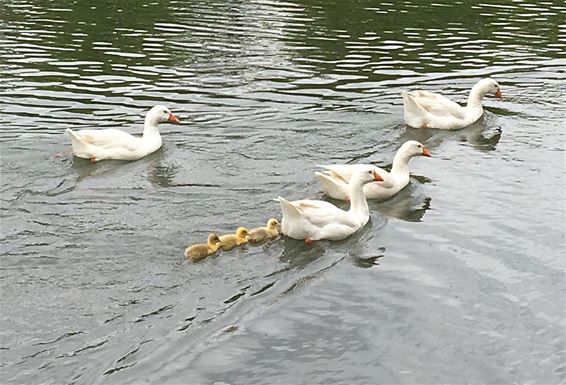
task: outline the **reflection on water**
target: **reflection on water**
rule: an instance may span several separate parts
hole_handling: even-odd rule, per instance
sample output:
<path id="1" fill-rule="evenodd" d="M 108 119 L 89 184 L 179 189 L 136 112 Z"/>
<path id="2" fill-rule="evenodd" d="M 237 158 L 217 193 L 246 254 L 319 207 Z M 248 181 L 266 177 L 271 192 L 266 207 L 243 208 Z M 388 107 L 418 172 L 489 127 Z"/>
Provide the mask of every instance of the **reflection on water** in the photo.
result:
<path id="1" fill-rule="evenodd" d="M 87 159 L 75 157 L 71 157 L 72 166 L 78 176 L 77 182 L 80 182 L 90 177 L 98 177 L 111 176 L 111 174 L 122 167 L 136 168 L 141 168 L 146 169 L 147 181 L 158 186 L 165 188 L 175 186 L 175 176 L 178 171 L 178 165 L 166 161 L 165 156 L 166 149 L 162 148 L 138 161 L 133 162 L 113 160 L 93 163 Z"/>
<path id="2" fill-rule="evenodd" d="M 148 176 L 148 180 L 152 183 L 158 186 L 163 187 L 172 187 L 174 183 L 176 172 L 177 174 L 178 168 L 176 165 L 168 164 L 163 165 L 157 165 L 153 166 L 149 169 Z"/>
<path id="3" fill-rule="evenodd" d="M 365 268 L 371 268 L 379 264 L 379 259 L 383 257 L 385 252 L 385 248 L 381 247 L 376 250 L 374 254 L 366 256 L 353 256 L 352 259 L 353 263 L 358 267 Z"/>
<path id="4" fill-rule="evenodd" d="M 419 129 L 407 127 L 405 133 L 401 136 L 405 140 L 416 140 L 426 144 L 431 148 L 441 145 L 445 140 L 454 140 L 468 143 L 474 148 L 481 151 L 491 151 L 495 150 L 497 143 L 500 141 L 502 133 L 501 127 L 494 126 L 493 119 L 485 116 L 471 125 L 460 130 L 453 131 L 433 129 Z"/>
<path id="5" fill-rule="evenodd" d="M 280 261 L 295 268 L 301 268 L 307 265 L 311 262 L 320 258 L 325 254 L 327 247 L 321 243 L 316 243 L 309 247 L 304 241 L 297 240 L 286 237 L 283 237 L 284 247 L 283 251 L 279 257 Z"/>
<path id="6" fill-rule="evenodd" d="M 376 232 L 386 225 L 386 219 L 378 216 L 374 215 L 371 220 L 366 226 L 346 240 L 336 241 L 322 241 L 316 242 L 312 245 L 307 245 L 304 241 L 296 240 L 283 236 L 284 248 L 282 253 L 279 257 L 280 261 L 291 267 L 300 269 L 312 262 L 322 257 L 327 253 L 329 248 L 336 252 L 364 258 L 370 248 L 369 253 L 373 255 L 372 249 L 374 244 L 373 239 Z M 342 208 L 347 209 L 347 207 Z"/>
<path id="7" fill-rule="evenodd" d="M 112 160 L 107 161 L 103 162 L 97 162 L 93 163 L 88 159 L 70 156 L 73 168 L 78 176 L 78 182 L 88 177 L 102 175 L 107 173 L 111 173 L 118 168 L 123 165 L 130 163 L 126 161 Z"/>
<path id="8" fill-rule="evenodd" d="M 412 222 L 420 222 L 422 221 L 426 211 L 431 207 L 431 202 L 432 198 L 414 192 L 412 186 L 408 186 L 396 195 L 390 199 L 377 205 L 372 205 L 371 208 L 377 210 L 380 214 L 402 220 Z"/>
<path id="9" fill-rule="evenodd" d="M 309 383 L 558 383 L 564 380 L 564 215 L 564 152 L 564 4 L 552 1 L 534 3 L 520 0 L 479 3 L 411 0 L 405 2 L 316 0 L 271 1 L 159 0 L 134 6 L 123 0 L 91 2 L 24 0 L 3 4 L 0 55 L 0 200 L 1 376 L 4 383 L 176 383 L 180 377 L 187 383 L 296 383 L 298 377 Z M 372 221 L 358 233 L 343 242 L 317 242 L 313 247 L 285 238 L 220 254 L 194 265 L 186 262 L 181 253 L 188 244 L 202 241 L 210 231 L 228 232 L 239 225 L 256 226 L 281 213 L 272 199 L 280 195 L 293 199 L 322 196 L 312 172 L 322 163 L 390 163 L 399 145 L 412 138 L 430 146 L 433 158 L 411 160 L 411 183 L 392 200 L 370 203 Z M 164 148 L 138 162 L 96 162 L 52 155 L 71 150 L 65 128 L 116 128 L 137 133 L 146 110 L 159 102 L 168 105 L 187 125 L 161 128 Z M 473 83 L 491 75 L 503 85 L 504 100 L 484 99 L 485 117 L 460 131 L 410 129 L 403 125 L 401 90 L 421 88 L 439 91 L 457 101 L 465 101 Z"/>

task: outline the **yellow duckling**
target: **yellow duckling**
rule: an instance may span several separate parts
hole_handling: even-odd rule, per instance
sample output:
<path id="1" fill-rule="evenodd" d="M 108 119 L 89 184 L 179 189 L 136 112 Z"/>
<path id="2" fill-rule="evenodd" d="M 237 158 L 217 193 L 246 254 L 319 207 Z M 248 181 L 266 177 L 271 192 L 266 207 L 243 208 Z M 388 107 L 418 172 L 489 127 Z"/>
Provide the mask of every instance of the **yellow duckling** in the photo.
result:
<path id="1" fill-rule="evenodd" d="M 246 238 L 248 234 L 248 230 L 244 227 L 240 227 L 236 230 L 236 234 L 231 234 L 223 235 L 219 237 L 221 242 L 219 245 L 224 251 L 230 250 L 237 246 L 247 242 Z"/>
<path id="2" fill-rule="evenodd" d="M 189 261 L 193 262 L 197 262 L 205 258 L 209 255 L 217 251 L 220 245 L 221 241 L 219 237 L 216 233 L 212 233 L 208 235 L 207 244 L 195 244 L 190 246 L 186 248 L 184 254 Z"/>
<path id="3" fill-rule="evenodd" d="M 267 222 L 266 227 L 260 227 L 253 229 L 248 232 L 247 241 L 254 243 L 261 242 L 267 239 L 277 237 L 278 233 L 278 227 L 279 223 L 277 219 L 271 217 Z"/>

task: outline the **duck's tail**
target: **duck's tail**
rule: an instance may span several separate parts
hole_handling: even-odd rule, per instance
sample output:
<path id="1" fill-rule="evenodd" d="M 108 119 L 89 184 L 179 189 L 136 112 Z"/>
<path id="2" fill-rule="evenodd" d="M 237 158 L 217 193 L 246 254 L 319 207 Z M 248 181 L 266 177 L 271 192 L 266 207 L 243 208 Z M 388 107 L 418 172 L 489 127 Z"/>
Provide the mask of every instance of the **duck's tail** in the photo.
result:
<path id="1" fill-rule="evenodd" d="M 283 198 L 279 196 L 279 197 L 273 200 L 280 202 L 282 213 L 283 219 L 288 218 L 288 219 L 293 218 L 302 218 L 302 213 L 300 209 L 284 198 Z"/>
<path id="2" fill-rule="evenodd" d="M 318 171 L 314 173 L 318 178 L 326 194 L 335 199 L 343 200 L 347 199 L 348 184 L 342 180 L 338 180 L 330 174 Z"/>
<path id="3" fill-rule="evenodd" d="M 76 132 L 75 132 L 69 128 L 68 129 L 67 127 L 66 132 L 69 136 L 72 139 L 70 140 L 75 140 L 79 141 L 80 140 Z"/>
<path id="4" fill-rule="evenodd" d="M 426 122 L 427 111 L 416 101 L 414 93 L 410 92 L 403 91 L 401 94 L 403 98 L 404 108 L 404 119 L 406 124 L 413 127 L 419 127 Z"/>
<path id="5" fill-rule="evenodd" d="M 418 113 L 422 112 L 421 106 L 415 101 L 414 96 L 411 92 L 403 91 L 402 90 L 401 95 L 403 99 L 405 110 L 407 110 L 413 113 Z"/>
<path id="6" fill-rule="evenodd" d="M 73 150 L 73 154 L 77 155 L 75 156 L 80 156 L 88 153 L 88 149 L 86 145 L 82 142 L 79 134 L 67 127 L 66 132 L 70 138 Z"/>

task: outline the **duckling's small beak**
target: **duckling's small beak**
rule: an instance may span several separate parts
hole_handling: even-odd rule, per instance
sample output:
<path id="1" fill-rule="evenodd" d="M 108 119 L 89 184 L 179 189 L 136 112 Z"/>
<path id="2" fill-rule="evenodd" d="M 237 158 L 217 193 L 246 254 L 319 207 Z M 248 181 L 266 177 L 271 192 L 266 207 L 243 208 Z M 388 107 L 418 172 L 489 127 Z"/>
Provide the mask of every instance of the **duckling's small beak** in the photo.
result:
<path id="1" fill-rule="evenodd" d="M 169 122 L 176 123 L 180 123 L 179 119 L 172 113 L 170 113 L 168 120 Z"/>
<path id="2" fill-rule="evenodd" d="M 501 90 L 499 87 L 495 93 L 495 97 L 496 97 L 500 99 L 502 99 L 502 95 Z"/>
<path id="3" fill-rule="evenodd" d="M 383 179 L 379 174 L 378 175 L 374 169 L 373 174 L 374 181 L 383 181 Z"/>
<path id="4" fill-rule="evenodd" d="M 424 147 L 423 148 L 422 156 L 431 157 L 431 154 L 428 148 Z"/>

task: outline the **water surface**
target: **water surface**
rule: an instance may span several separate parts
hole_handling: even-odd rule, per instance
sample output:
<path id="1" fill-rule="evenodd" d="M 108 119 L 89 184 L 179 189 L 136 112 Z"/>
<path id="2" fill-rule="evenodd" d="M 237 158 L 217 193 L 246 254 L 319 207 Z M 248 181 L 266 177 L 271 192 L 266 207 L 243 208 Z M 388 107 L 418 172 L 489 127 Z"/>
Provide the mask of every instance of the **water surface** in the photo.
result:
<path id="1" fill-rule="evenodd" d="M 328 1 L 156 1 L 139 4 L 123 1 L 80 2 L 21 0 L 1 5 L 0 65 L 1 227 L 1 376 L 4 383 L 192 383 L 248 383 L 558 384 L 565 380 L 565 133 L 565 8 L 561 1 L 436 2 Z M 434 157 L 411 161 L 412 183 L 391 201 L 371 204 L 371 221 L 360 233 L 340 243 L 319 242 L 312 247 L 284 238 L 259 246 L 249 246 L 190 265 L 181 253 L 188 244 L 204 240 L 209 231 L 229 232 L 239 225 L 258 226 L 280 211 L 273 198 L 323 197 L 313 175 L 316 163 L 368 162 L 389 166 L 397 148 L 407 139 L 416 139 L 428 145 Z M 156 103 L 167 104 L 183 123 L 162 125 L 163 149 L 137 162 L 90 162 L 70 157 L 65 128 L 119 128 L 132 133 L 141 132 L 145 112 Z M 422 88 L 439 91 L 462 103 L 474 82 L 489 75 L 500 81 L 505 99 L 485 98 L 485 117 L 461 131 L 416 130 L 403 126 L 400 90 Z"/>

